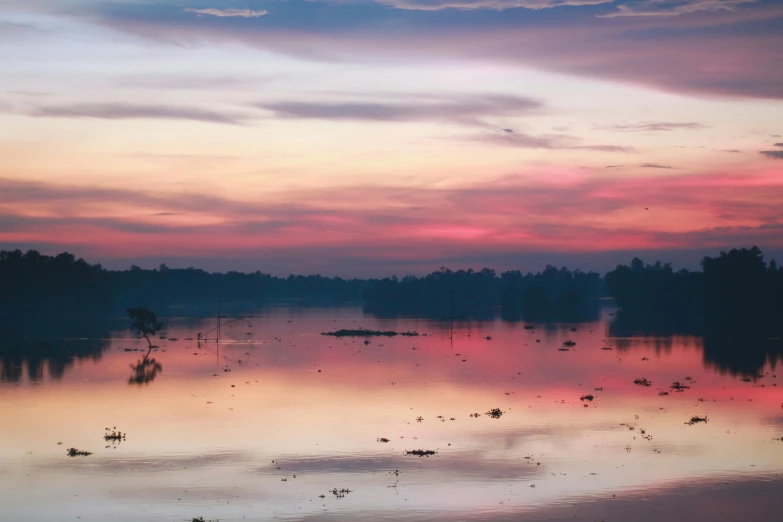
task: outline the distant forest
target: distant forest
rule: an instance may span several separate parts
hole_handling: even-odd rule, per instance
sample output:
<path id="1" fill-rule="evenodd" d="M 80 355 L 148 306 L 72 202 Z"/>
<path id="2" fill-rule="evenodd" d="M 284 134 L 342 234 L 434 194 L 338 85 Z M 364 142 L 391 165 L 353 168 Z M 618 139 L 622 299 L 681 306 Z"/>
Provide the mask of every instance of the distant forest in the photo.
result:
<path id="1" fill-rule="evenodd" d="M 646 264 L 638 258 L 603 275 L 549 266 L 536 274 L 510 270 L 499 275 L 491 269 L 453 271 L 445 267 L 426 276 L 368 280 L 305 276 L 274 277 L 265 273 L 210 273 L 197 269 L 170 269 L 164 265 L 149 271 L 134 266 L 125 271 L 112 271 L 65 253 L 49 257 L 34 251 L 0 251 L 0 381 L 19 379 L 22 359 L 27 359 L 31 378 L 41 373 L 46 359 L 56 377 L 78 357 L 99 357 L 108 344 L 111 329 L 127 329 L 126 307 L 147 306 L 162 316 L 214 316 L 220 298 L 224 315 L 235 315 L 269 303 L 318 304 L 364 303 L 366 312 L 379 317 L 418 316 L 450 320 L 493 320 L 499 311 L 504 321 L 553 322 L 573 323 L 598 320 L 604 302 L 617 306 L 606 334 L 620 340 L 640 335 L 667 338 L 677 334 L 702 337 L 705 361 L 726 370 L 753 376 L 768 362 L 783 356 L 783 270 L 772 260 L 767 265 L 759 248 L 736 249 L 703 259 L 700 271 L 675 270 L 667 263 Z"/>
<path id="2" fill-rule="evenodd" d="M 0 328 L 9 330 L 12 324 L 64 322 L 70 327 L 78 326 L 78 317 L 123 315 L 127 307 L 146 306 L 164 316 L 179 313 L 213 313 L 219 299 L 228 311 L 271 302 L 326 303 L 364 302 L 369 311 L 378 315 L 420 315 L 438 318 L 489 317 L 499 309 L 505 319 L 580 321 L 597 319 L 602 298 L 613 298 L 622 311 L 621 327 L 631 331 L 641 316 L 646 324 L 658 321 L 668 329 L 689 331 L 709 322 L 725 328 L 737 325 L 766 329 L 781 318 L 783 307 L 783 272 L 773 260 L 767 265 L 759 248 L 735 249 L 702 259 L 702 271 L 675 270 L 667 263 L 646 264 L 638 258 L 603 275 L 549 266 L 539 273 L 505 272 L 499 275 L 492 269 L 453 271 L 444 267 L 426 276 L 371 280 L 332 278 L 318 275 L 277 277 L 262 273 L 210 273 L 196 268 L 172 269 L 164 265 L 152 270 L 135 267 L 121 271 L 108 270 L 67 253 L 49 257 L 36 251 L 0 251 Z"/>

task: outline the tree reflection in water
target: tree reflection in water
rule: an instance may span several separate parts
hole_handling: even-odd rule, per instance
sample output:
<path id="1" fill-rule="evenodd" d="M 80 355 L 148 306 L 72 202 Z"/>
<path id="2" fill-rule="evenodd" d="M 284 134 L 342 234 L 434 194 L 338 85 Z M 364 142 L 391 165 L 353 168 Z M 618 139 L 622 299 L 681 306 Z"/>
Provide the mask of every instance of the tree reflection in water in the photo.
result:
<path id="1" fill-rule="evenodd" d="M 154 380 L 158 373 L 162 371 L 162 365 L 154 358 L 149 358 L 149 352 L 143 359 L 134 364 L 131 364 L 132 373 L 128 380 L 128 384 L 133 385 L 139 385 L 146 384 Z"/>

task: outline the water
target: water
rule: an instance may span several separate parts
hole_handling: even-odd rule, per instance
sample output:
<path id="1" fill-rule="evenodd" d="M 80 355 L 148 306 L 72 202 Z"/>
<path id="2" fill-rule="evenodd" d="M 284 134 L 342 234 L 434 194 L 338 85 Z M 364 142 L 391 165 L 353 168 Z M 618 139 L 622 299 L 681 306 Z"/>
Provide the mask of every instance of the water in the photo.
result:
<path id="1" fill-rule="evenodd" d="M 221 343 L 191 341 L 214 326 L 214 319 L 172 318 L 152 357 L 162 368 L 147 384 L 131 384 L 132 366 L 144 358 L 147 343 L 119 329 L 104 338 L 31 341 L 32 362 L 6 356 L 0 375 L 0 521 L 111 520 L 189 521 L 202 515 L 206 520 L 625 520 L 692 520 L 708 513 L 711 520 L 778 520 L 783 467 L 783 395 L 772 357 L 752 374 L 738 374 L 706 358 L 701 337 L 610 337 L 610 310 L 594 323 L 525 326 L 524 322 L 377 319 L 356 308 L 269 308 L 222 327 Z M 417 337 L 334 338 L 320 332 L 357 327 L 425 333 Z M 106 427 L 127 433 L 127 439 L 111 445 L 102 439 Z M 86 457 L 66 457 L 70 447 L 94 453 Z M 430 458 L 404 454 L 417 449 L 437 451 Z M 691 387 L 679 393 L 669 387 L 675 380 Z M 484 414 L 495 407 L 504 412 L 498 419 Z M 686 424 L 693 416 L 707 417 L 707 423 Z M 649 388 L 633 384 L 639 377 L 651 381 Z M 567 351 L 560 350 L 567 339 L 577 343 Z"/>

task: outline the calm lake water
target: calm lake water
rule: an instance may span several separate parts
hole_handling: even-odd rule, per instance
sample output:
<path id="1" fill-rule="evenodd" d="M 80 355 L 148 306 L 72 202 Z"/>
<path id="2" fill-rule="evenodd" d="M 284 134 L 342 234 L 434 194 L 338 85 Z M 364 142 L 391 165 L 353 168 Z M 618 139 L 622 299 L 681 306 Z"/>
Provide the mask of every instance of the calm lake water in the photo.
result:
<path id="1" fill-rule="evenodd" d="M 192 341 L 215 325 L 215 319 L 170 318 L 153 357 L 162 369 L 146 384 L 129 383 L 132 368 L 146 353 L 146 343 L 119 329 L 102 339 L 19 341 L 34 346 L 32 361 L 5 358 L 0 375 L 0 521 L 96 521 L 287 520 L 363 521 L 368 520 L 780 520 L 783 499 L 783 376 L 769 359 L 756 375 L 736 375 L 707 359 L 699 337 L 610 337 L 611 309 L 595 323 L 543 325 L 495 320 L 454 322 L 410 319 L 379 320 L 357 308 L 269 308 L 223 326 L 221 343 Z M 427 335 L 365 338 L 323 336 L 320 332 L 359 327 L 379 330 L 414 331 Z M 123 442 L 104 442 L 106 427 L 128 434 Z M 94 453 L 84 458 L 65 455 L 70 447 Z M 404 453 L 419 449 L 438 452 L 426 458 Z M 670 387 L 676 380 L 689 388 L 679 392 Z M 499 419 L 485 414 L 496 407 L 503 412 Z M 636 379 L 648 379 L 650 387 L 633 384 Z M 694 415 L 709 420 L 688 425 Z M 566 351 L 564 341 L 577 343 Z"/>

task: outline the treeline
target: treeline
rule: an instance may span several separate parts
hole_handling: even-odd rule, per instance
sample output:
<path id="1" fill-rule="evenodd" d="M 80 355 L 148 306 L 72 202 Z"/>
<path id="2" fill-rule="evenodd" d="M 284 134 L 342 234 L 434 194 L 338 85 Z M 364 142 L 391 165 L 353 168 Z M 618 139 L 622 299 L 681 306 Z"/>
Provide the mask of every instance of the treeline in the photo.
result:
<path id="1" fill-rule="evenodd" d="M 207 307 L 212 314 L 219 298 L 227 307 L 244 306 L 277 300 L 310 300 L 355 301 L 361 300 L 362 292 L 371 282 L 363 280 L 294 275 L 282 278 L 258 272 L 247 274 L 237 272 L 211 273 L 195 268 L 171 269 L 164 265 L 150 271 L 135 266 L 123 271 L 106 270 L 99 264 L 91 264 L 68 253 L 51 256 L 44 255 L 34 250 L 26 251 L 0 251 L 0 332 L 14 324 L 18 327 L 44 320 L 48 323 L 62 321 L 66 327 L 82 316 L 88 321 L 97 314 L 124 314 L 125 308 L 143 305 L 167 315 L 172 307 L 185 308 L 191 313 L 199 306 Z"/>
<path id="2" fill-rule="evenodd" d="M 646 264 L 636 257 L 629 265 L 621 265 L 605 275 L 606 288 L 626 315 L 647 316 L 649 322 L 671 319 L 692 324 L 696 321 L 710 322 L 711 327 L 730 329 L 736 326 L 746 327 L 750 326 L 767 327 L 780 318 L 783 311 L 783 273 L 774 260 L 767 264 L 760 249 L 753 247 L 720 252 L 718 257 L 705 257 L 701 262 L 702 271 L 679 270 L 675 272 L 669 263 Z"/>
<path id="3" fill-rule="evenodd" d="M 456 318 L 481 315 L 500 307 L 505 317 L 524 317 L 534 319 L 555 319 L 585 314 L 597 316 L 597 298 L 604 295 L 603 281 L 599 274 L 592 272 L 571 271 L 566 268 L 547 266 L 545 270 L 536 274 L 513 271 L 504 272 L 498 277 L 495 271 L 487 268 L 477 271 L 471 269 L 454 271 L 445 267 L 423 277 L 408 276 L 402 279 L 394 277 L 380 280 L 364 291 L 365 302 L 369 310 L 381 313 L 389 312 L 430 315 L 445 318 Z"/>
<path id="4" fill-rule="evenodd" d="M 780 337 L 783 332 L 783 272 L 772 259 L 767 265 L 760 249 L 754 247 L 749 249 L 735 249 L 721 253 L 716 257 L 705 257 L 701 263 L 702 271 L 679 270 L 675 272 L 669 264 L 656 263 L 649 265 L 636 258 L 628 265 L 619 266 L 605 276 L 607 289 L 621 307 L 614 321 L 609 324 L 609 333 L 611 337 L 624 338 L 642 335 L 666 338 L 675 335 L 686 335 L 700 337 L 703 343 L 705 364 L 716 366 L 721 370 L 753 376 L 757 374 L 769 363 L 774 368 L 778 360 L 783 358 L 783 344 Z"/>

